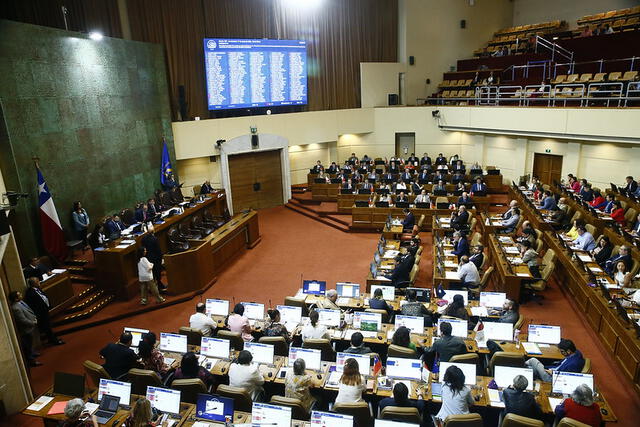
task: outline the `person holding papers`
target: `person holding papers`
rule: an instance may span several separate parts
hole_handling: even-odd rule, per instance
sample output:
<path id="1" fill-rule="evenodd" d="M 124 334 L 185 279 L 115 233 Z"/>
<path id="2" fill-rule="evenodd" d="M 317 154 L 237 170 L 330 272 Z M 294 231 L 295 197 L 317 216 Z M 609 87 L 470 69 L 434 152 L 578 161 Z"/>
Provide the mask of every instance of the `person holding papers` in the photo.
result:
<path id="1" fill-rule="evenodd" d="M 293 369 L 288 371 L 285 378 L 285 397 L 290 398 L 299 399 L 307 412 L 309 412 L 313 401 L 310 391 L 312 380 L 311 376 L 305 373 L 306 365 L 304 359 L 298 357 L 293 364 Z"/>
<path id="2" fill-rule="evenodd" d="M 455 294 L 452 301 L 443 312 L 443 315 L 455 318 L 466 320 L 469 318 L 467 310 L 464 303 L 464 297 L 459 294 Z"/>
<path id="3" fill-rule="evenodd" d="M 452 336 L 452 328 L 451 323 L 444 321 L 440 323 L 440 336 L 433 344 L 430 348 L 426 350 L 423 360 L 424 360 L 430 357 L 432 360 L 434 355 L 438 355 L 440 361 L 447 362 L 455 355 L 467 353 L 467 348 L 465 343 L 461 337 Z"/>
<path id="4" fill-rule="evenodd" d="M 534 377 L 545 382 L 551 382 L 553 378 L 552 373 L 553 370 L 560 372 L 581 372 L 584 366 L 584 359 L 582 353 L 577 349 L 572 341 L 567 339 L 562 339 L 557 346 L 564 358 L 559 364 L 555 365 L 548 369 L 536 358 L 528 359 L 525 363 L 526 367 L 533 369 Z"/>
<path id="5" fill-rule="evenodd" d="M 303 342 L 308 339 L 330 339 L 330 334 L 328 331 L 326 326 L 318 323 L 319 321 L 319 314 L 315 309 L 310 311 L 309 316 L 309 323 L 303 328 L 301 333 Z"/>
<path id="6" fill-rule="evenodd" d="M 354 332 L 351 337 L 350 343 L 350 347 L 345 350 L 344 353 L 357 354 L 365 354 L 372 353 L 372 351 L 369 347 L 365 346 L 363 342 L 364 338 L 361 332 Z"/>
<path id="7" fill-rule="evenodd" d="M 147 305 L 147 296 L 150 291 L 152 296 L 156 298 L 158 304 L 165 302 L 164 298 L 160 296 L 156 283 L 153 276 L 153 270 L 154 264 L 150 262 L 147 256 L 147 250 L 144 246 L 139 249 L 138 275 L 140 286 L 140 292 L 141 294 L 140 305 Z"/>
<path id="8" fill-rule="evenodd" d="M 40 260 L 36 257 L 30 259 L 29 263 L 23 270 L 25 279 L 28 279 L 32 277 L 36 277 L 41 281 L 44 279 L 44 275 L 52 275 L 51 269 L 50 269 L 39 261 Z"/>
<path id="9" fill-rule="evenodd" d="M 592 234 L 587 231 L 586 228 L 582 226 L 577 229 L 578 233 L 578 237 L 573 241 L 574 246 L 578 249 L 584 251 L 590 251 L 596 248 L 596 244 L 595 240 Z"/>
<path id="10" fill-rule="evenodd" d="M 138 366 L 137 361 L 138 358 L 134 351 L 130 348 L 132 341 L 132 334 L 129 332 L 124 332 L 117 343 L 108 343 L 99 353 L 101 357 L 105 359 L 104 368 L 113 379 L 117 379 L 127 373 L 130 369 Z"/>
<path id="11" fill-rule="evenodd" d="M 602 424 L 602 415 L 598 404 L 594 402 L 593 392 L 589 386 L 582 384 L 577 387 L 569 398 L 565 399 L 562 403 L 555 408 L 556 420 L 559 422 L 562 418 L 566 417 L 588 425 L 594 427 L 600 427 Z"/>
<path id="12" fill-rule="evenodd" d="M 352 358 L 348 358 L 344 363 L 342 375 L 339 381 L 338 393 L 334 403 L 353 403 L 362 401 L 362 394 L 366 389 L 366 382 L 359 372 L 359 366 L 357 361 Z"/>
<path id="13" fill-rule="evenodd" d="M 416 351 L 416 345 L 411 341 L 410 334 L 410 329 L 404 326 L 400 326 L 394 333 L 393 335 L 391 344 L 411 349 Z"/>
<path id="14" fill-rule="evenodd" d="M 264 334 L 267 336 L 282 336 L 289 345 L 290 341 L 290 337 L 288 332 L 285 326 L 281 322 L 281 316 L 279 310 L 275 309 L 268 310 L 269 319 L 271 320 L 265 329 Z"/>
<path id="15" fill-rule="evenodd" d="M 526 391 L 528 385 L 528 381 L 526 377 L 522 375 L 517 375 L 513 380 L 513 384 L 503 390 L 503 399 L 505 406 L 502 416 L 510 413 L 521 416 L 535 419 L 542 420 L 543 415 L 540 407 L 534 395 Z"/>
<path id="16" fill-rule="evenodd" d="M 192 379 L 196 378 L 202 381 L 208 389 L 215 384 L 215 377 L 205 368 L 199 365 L 198 360 L 198 356 L 192 352 L 188 352 L 183 355 L 180 365 L 176 370 L 173 379 Z M 228 374 L 231 376 L 231 367 Z"/>
<path id="17" fill-rule="evenodd" d="M 88 416 L 81 420 L 81 418 L 86 412 L 84 401 L 79 398 L 75 398 L 68 401 L 65 406 L 64 411 L 65 419 L 57 425 L 61 427 L 98 427 L 98 421 L 95 415 Z"/>
<path id="18" fill-rule="evenodd" d="M 474 400 L 472 396 L 471 391 L 465 384 L 465 375 L 459 367 L 454 365 L 447 368 L 444 374 L 442 389 L 442 405 L 440 411 L 436 414 L 435 418 L 443 423 L 449 415 L 468 414 L 470 406 L 474 405 Z"/>
<path id="19" fill-rule="evenodd" d="M 463 255 L 460 259 L 460 261 L 457 272 L 459 276 L 462 283 L 460 285 L 463 289 L 474 288 L 474 289 L 478 287 L 480 282 L 480 278 L 479 273 L 475 264 L 469 261 L 469 257 L 467 255 Z"/>
<path id="20" fill-rule="evenodd" d="M 231 332 L 236 332 L 241 333 L 242 338 L 246 342 L 253 341 L 252 330 L 249 320 L 244 314 L 245 309 L 243 304 L 237 303 L 234 307 L 233 313 L 230 314 L 227 319 L 227 325 Z"/>
<path id="21" fill-rule="evenodd" d="M 252 364 L 253 355 L 248 350 L 242 350 L 239 354 L 236 362 L 232 363 L 229 368 L 229 385 L 235 387 L 244 388 L 252 398 L 253 401 L 257 401 L 261 394 L 264 392 L 263 385 L 265 381 L 259 370 L 259 364 Z"/>
<path id="22" fill-rule="evenodd" d="M 206 314 L 206 307 L 205 303 L 200 302 L 196 304 L 196 312 L 190 316 L 189 322 L 191 328 L 200 330 L 204 336 L 209 337 L 213 335 L 217 328 L 217 324 L 211 317 Z"/>
<path id="23" fill-rule="evenodd" d="M 369 305 L 371 309 L 381 310 L 385 310 L 390 317 L 393 314 L 393 310 L 383 298 L 383 294 L 382 289 L 376 288 L 373 294 L 373 297 L 369 299 Z"/>
<path id="24" fill-rule="evenodd" d="M 49 316 L 50 303 L 48 298 L 44 293 L 41 288 L 40 280 L 36 276 L 28 278 L 28 287 L 25 293 L 25 301 L 37 317 L 38 326 L 39 332 L 46 334 L 49 344 L 54 345 L 61 345 L 65 343 L 55 335 L 51 327 L 50 314 Z"/>

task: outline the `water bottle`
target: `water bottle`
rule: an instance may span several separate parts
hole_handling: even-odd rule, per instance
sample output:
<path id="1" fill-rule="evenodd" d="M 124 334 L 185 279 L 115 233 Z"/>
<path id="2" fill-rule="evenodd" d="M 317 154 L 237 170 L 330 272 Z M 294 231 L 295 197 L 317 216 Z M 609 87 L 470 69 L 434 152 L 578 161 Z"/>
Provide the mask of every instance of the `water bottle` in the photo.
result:
<path id="1" fill-rule="evenodd" d="M 519 349 L 520 347 L 520 341 L 519 337 L 520 331 L 519 329 L 515 329 L 514 332 L 514 340 L 516 344 L 516 348 Z"/>

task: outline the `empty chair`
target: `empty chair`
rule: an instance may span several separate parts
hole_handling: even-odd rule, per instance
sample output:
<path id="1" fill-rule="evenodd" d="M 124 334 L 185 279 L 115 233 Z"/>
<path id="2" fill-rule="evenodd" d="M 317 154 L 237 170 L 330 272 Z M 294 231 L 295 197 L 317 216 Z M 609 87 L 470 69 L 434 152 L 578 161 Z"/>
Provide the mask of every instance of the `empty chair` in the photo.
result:
<path id="1" fill-rule="evenodd" d="M 591 363 L 591 359 L 589 358 L 584 358 L 584 365 L 582 370 L 581 373 L 590 374 L 592 371 Z"/>
<path id="2" fill-rule="evenodd" d="M 234 410 L 236 411 L 251 412 L 253 403 L 250 395 L 247 390 L 243 388 L 235 387 L 224 384 L 220 384 L 215 393 L 221 396 L 230 398 L 234 400 Z"/>
<path id="3" fill-rule="evenodd" d="M 336 358 L 336 353 L 331 345 L 330 340 L 326 339 L 306 339 L 303 343 L 303 348 L 309 348 L 319 350 L 321 350 L 321 360 L 326 361 L 331 361 L 335 362 Z"/>
<path id="4" fill-rule="evenodd" d="M 417 354 L 415 350 L 410 348 L 397 345 L 393 344 L 390 344 L 388 350 L 388 357 L 412 358 L 417 358 Z"/>
<path id="5" fill-rule="evenodd" d="M 591 427 L 587 424 L 585 424 L 574 419 L 566 417 L 563 417 L 556 425 L 556 427 Z"/>
<path id="6" fill-rule="evenodd" d="M 194 215 L 191 220 L 191 228 L 198 231 L 203 235 L 201 236 L 206 236 L 214 231 L 214 227 L 210 225 L 205 224 L 202 219 L 203 218 L 198 215 Z"/>
<path id="7" fill-rule="evenodd" d="M 621 72 L 610 72 L 608 76 L 608 81 L 612 82 L 621 80 L 622 74 Z"/>
<path id="8" fill-rule="evenodd" d="M 187 341 L 188 345 L 200 346 L 201 342 L 201 339 L 203 335 L 201 331 L 197 329 L 189 327 L 180 327 L 179 332 L 180 335 L 187 335 Z"/>
<path id="9" fill-rule="evenodd" d="M 237 332 L 233 332 L 226 330 L 218 330 L 216 334 L 218 338 L 221 338 L 229 340 L 231 346 L 234 350 L 239 351 L 243 350 L 244 346 L 244 341 L 242 338 L 241 333 Z"/>
<path id="10" fill-rule="evenodd" d="M 310 414 L 304 407 L 300 399 L 274 395 L 271 399 L 270 403 L 274 405 L 283 406 L 288 407 L 292 409 L 292 419 L 299 420 L 303 420 L 308 421 L 310 418 Z"/>
<path id="11" fill-rule="evenodd" d="M 469 292 L 470 291 L 474 294 L 479 295 L 480 292 L 484 291 L 488 285 L 490 279 L 493 272 L 495 268 L 491 265 L 483 274 L 479 285 L 478 288 L 469 288 Z M 486 259 L 488 257 L 485 257 L 485 261 Z"/>
<path id="12" fill-rule="evenodd" d="M 557 75 L 550 83 L 554 85 L 564 83 L 567 77 L 567 75 Z"/>
<path id="13" fill-rule="evenodd" d="M 187 379 L 176 379 L 171 383 L 170 388 L 176 390 L 181 390 L 181 395 L 180 400 L 187 403 L 196 404 L 198 398 L 198 394 L 208 392 L 207 388 L 203 381 L 198 378 L 191 378 Z"/>
<path id="14" fill-rule="evenodd" d="M 278 356 L 288 356 L 289 352 L 289 347 L 284 337 L 282 336 L 264 336 L 259 339 L 259 343 L 274 345 L 274 354 Z"/>
<path id="15" fill-rule="evenodd" d="M 301 307 L 302 309 L 302 316 L 308 316 L 309 314 L 308 308 L 306 304 L 305 303 L 305 298 L 299 298 L 290 296 L 286 296 L 284 300 L 284 305 L 292 306 L 297 307 Z"/>
<path id="16" fill-rule="evenodd" d="M 590 81 L 592 83 L 601 83 L 605 81 L 605 79 L 606 73 L 596 73 L 592 78 Z"/>
<path id="17" fill-rule="evenodd" d="M 452 362 L 461 363 L 472 364 L 476 366 L 476 373 L 482 375 L 482 370 L 478 353 L 473 353 L 469 352 L 469 353 L 454 355 L 450 358 L 449 362 L 454 363 Z"/>
<path id="18" fill-rule="evenodd" d="M 413 407 L 385 406 L 382 410 L 380 414 L 380 419 L 383 419 L 413 424 L 421 424 L 422 418 L 417 408 Z"/>
<path id="19" fill-rule="evenodd" d="M 349 415 L 353 416 L 354 427 L 367 427 L 373 424 L 370 408 L 367 402 L 361 401 L 362 402 L 346 403 L 338 403 L 333 406 L 332 411 L 341 414 Z"/>
<path id="20" fill-rule="evenodd" d="M 469 414 L 453 415 L 449 415 L 444 421 L 443 427 L 483 427 L 483 421 L 481 415 L 474 413 Z"/>
<path id="21" fill-rule="evenodd" d="M 481 244 L 482 238 L 482 234 L 478 232 L 474 232 L 472 236 L 472 238 L 470 244 L 472 247 Z"/>
<path id="22" fill-rule="evenodd" d="M 89 360 L 84 360 L 83 365 L 84 369 L 88 377 L 89 377 L 94 388 L 98 389 L 101 378 L 107 379 L 111 379 L 111 377 L 104 368 L 103 366 Z"/>
<path id="23" fill-rule="evenodd" d="M 525 367 L 524 362 L 524 357 L 521 353 L 513 352 L 498 351 L 494 353 L 489 362 L 488 369 L 488 376 L 493 376 L 494 372 L 495 366 L 501 366 L 518 367 L 520 368 Z"/>
<path id="24" fill-rule="evenodd" d="M 504 416 L 501 427 L 544 427 L 544 422 L 536 419 L 522 416 L 511 413 L 509 413 Z"/>
<path id="25" fill-rule="evenodd" d="M 577 81 L 579 83 L 585 83 L 591 81 L 593 77 L 593 74 L 589 73 L 582 73 Z"/>
<path id="26" fill-rule="evenodd" d="M 520 314 L 518 320 L 514 324 L 513 328 L 518 330 L 521 329 L 524 323 L 525 317 L 524 319 L 524 315 Z"/>
<path id="27" fill-rule="evenodd" d="M 127 382 L 131 382 L 131 394 L 146 395 L 146 390 L 148 386 L 162 387 L 163 383 L 159 375 L 155 371 L 135 368 L 131 368 L 126 376 Z"/>

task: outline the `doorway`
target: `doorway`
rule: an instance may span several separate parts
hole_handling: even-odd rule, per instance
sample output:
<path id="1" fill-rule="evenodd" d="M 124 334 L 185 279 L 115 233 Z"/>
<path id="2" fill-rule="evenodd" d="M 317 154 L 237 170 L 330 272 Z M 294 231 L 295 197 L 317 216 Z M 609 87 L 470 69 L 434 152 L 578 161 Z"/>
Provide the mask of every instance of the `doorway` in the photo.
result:
<path id="1" fill-rule="evenodd" d="M 552 185 L 554 181 L 560 181 L 563 161 L 563 156 L 557 155 L 534 153 L 533 175 L 539 178 L 542 183 Z"/>
<path id="2" fill-rule="evenodd" d="M 230 155 L 228 159 L 233 211 L 237 213 L 245 209 L 260 209 L 278 206 L 283 204 L 283 188 L 280 150 L 270 150 L 268 151 L 254 152 L 243 154 Z"/>
<path id="3" fill-rule="evenodd" d="M 406 159 L 411 153 L 415 153 L 415 132 L 395 133 L 395 157 L 402 157 Z"/>

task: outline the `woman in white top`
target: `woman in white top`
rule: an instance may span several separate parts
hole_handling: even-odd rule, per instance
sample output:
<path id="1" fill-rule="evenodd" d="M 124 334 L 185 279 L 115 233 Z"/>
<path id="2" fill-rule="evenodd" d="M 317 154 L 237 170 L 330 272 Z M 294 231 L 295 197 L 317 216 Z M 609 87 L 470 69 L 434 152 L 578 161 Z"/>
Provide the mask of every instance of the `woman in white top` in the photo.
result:
<path id="1" fill-rule="evenodd" d="M 627 271 L 625 262 L 618 262 L 616 265 L 616 270 L 614 276 L 615 281 L 617 286 L 622 287 L 629 287 L 631 280 L 631 274 Z"/>
<path id="2" fill-rule="evenodd" d="M 158 289 L 152 273 L 153 265 L 146 257 L 147 253 L 147 248 L 142 247 L 139 253 L 140 257 L 138 263 L 138 275 L 140 286 L 141 299 L 139 304 L 146 305 L 147 303 L 147 295 L 149 291 L 156 299 L 159 304 L 165 301 L 165 299 L 159 295 Z"/>
<path id="3" fill-rule="evenodd" d="M 469 388 L 465 386 L 465 376 L 461 369 L 456 366 L 451 366 L 445 371 L 442 388 L 442 405 L 440 410 L 435 417 L 443 423 L 449 415 L 469 414 L 469 407 L 473 405 L 474 401 Z"/>
<path id="4" fill-rule="evenodd" d="M 358 362 L 353 358 L 348 358 L 345 362 L 343 368 L 343 372 L 339 382 L 338 394 L 335 400 L 335 403 L 353 403 L 362 401 L 362 394 L 366 389 L 366 382 L 360 374 Z"/>
<path id="5" fill-rule="evenodd" d="M 252 354 L 246 350 L 241 350 L 237 359 L 237 363 L 232 363 L 229 368 L 229 385 L 235 387 L 244 388 L 251 396 L 254 401 L 259 397 L 263 390 L 264 379 L 258 368 L 258 364 L 252 364 Z"/>
<path id="6" fill-rule="evenodd" d="M 319 314 L 316 310 L 312 310 L 309 315 L 310 323 L 303 328 L 301 333 L 302 335 L 303 342 L 308 339 L 330 339 L 330 334 L 325 326 L 318 323 L 319 318 Z"/>

